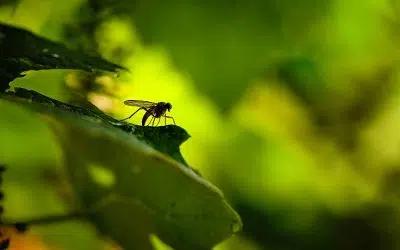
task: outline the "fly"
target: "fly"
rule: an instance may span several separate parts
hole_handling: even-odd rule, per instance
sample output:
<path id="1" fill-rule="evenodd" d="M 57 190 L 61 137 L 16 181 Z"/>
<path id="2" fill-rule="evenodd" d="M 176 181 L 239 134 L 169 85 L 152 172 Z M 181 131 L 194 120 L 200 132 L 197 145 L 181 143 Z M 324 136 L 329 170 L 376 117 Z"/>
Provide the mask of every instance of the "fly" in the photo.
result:
<path id="1" fill-rule="evenodd" d="M 138 111 L 143 110 L 146 112 L 143 116 L 142 121 L 142 126 L 145 126 L 147 120 L 150 116 L 152 117 L 150 120 L 149 124 L 151 123 L 153 126 L 156 118 L 158 121 L 157 125 L 159 124 L 161 117 L 164 117 L 165 123 L 166 126 L 166 120 L 167 118 L 172 119 L 174 124 L 176 124 L 173 117 L 169 116 L 166 115 L 167 110 L 169 113 L 172 108 L 171 104 L 167 102 L 160 102 L 156 103 L 148 101 L 136 100 L 127 100 L 123 103 L 128 106 L 135 106 L 140 108 L 138 109 L 128 117 L 124 119 L 123 119 L 119 121 L 123 121 L 129 119 L 135 115 Z"/>

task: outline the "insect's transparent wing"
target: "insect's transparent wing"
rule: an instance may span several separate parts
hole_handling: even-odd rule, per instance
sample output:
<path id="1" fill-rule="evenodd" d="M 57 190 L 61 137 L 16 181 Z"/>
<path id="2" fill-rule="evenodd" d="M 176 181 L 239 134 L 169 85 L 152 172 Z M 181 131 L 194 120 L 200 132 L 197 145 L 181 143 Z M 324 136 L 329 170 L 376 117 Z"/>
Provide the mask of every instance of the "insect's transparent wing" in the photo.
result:
<path id="1" fill-rule="evenodd" d="M 124 101 L 124 104 L 130 106 L 135 106 L 139 107 L 148 108 L 152 107 L 156 105 L 156 103 L 148 101 L 138 100 L 128 100 Z"/>

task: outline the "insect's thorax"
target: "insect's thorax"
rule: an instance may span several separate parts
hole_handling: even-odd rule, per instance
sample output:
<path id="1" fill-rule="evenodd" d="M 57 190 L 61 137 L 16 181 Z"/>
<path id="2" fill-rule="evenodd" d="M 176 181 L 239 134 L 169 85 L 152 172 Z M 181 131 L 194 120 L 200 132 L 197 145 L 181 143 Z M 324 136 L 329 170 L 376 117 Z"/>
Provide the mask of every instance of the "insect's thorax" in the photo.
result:
<path id="1" fill-rule="evenodd" d="M 166 103 L 164 102 L 159 102 L 155 107 L 153 111 L 153 116 L 157 117 L 157 118 L 162 116 L 166 111 L 167 110 L 166 107 Z"/>

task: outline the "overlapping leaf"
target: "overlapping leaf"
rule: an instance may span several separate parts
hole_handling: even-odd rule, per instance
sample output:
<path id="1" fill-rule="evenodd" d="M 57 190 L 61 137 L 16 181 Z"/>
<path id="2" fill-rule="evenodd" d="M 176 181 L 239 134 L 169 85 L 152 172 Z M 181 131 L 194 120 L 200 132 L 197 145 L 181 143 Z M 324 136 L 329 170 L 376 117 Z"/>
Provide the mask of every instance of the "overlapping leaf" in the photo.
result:
<path id="1" fill-rule="evenodd" d="M 209 249 L 241 228 L 240 218 L 228 204 L 219 190 L 201 177 L 198 173 L 187 166 L 180 152 L 179 145 L 190 137 L 185 130 L 177 126 L 151 127 L 136 126 L 116 120 L 100 112 L 66 104 L 32 91 L 17 88 L 12 92 L 1 92 L 0 98 L 4 99 L 38 113 L 40 118 L 47 122 L 54 132 L 64 150 L 64 157 L 70 180 L 82 210 L 89 211 L 87 218 L 102 232 L 116 241 L 125 249 L 153 249 L 148 240 L 150 234 L 155 234 L 176 249 Z M 8 87 L 8 83 L 24 71 L 45 69 L 62 68 L 80 69 L 88 71 L 102 70 L 113 71 L 123 68 L 96 57 L 91 57 L 68 49 L 63 46 L 39 37 L 25 30 L 0 24 L 0 82 L 4 91 Z"/>

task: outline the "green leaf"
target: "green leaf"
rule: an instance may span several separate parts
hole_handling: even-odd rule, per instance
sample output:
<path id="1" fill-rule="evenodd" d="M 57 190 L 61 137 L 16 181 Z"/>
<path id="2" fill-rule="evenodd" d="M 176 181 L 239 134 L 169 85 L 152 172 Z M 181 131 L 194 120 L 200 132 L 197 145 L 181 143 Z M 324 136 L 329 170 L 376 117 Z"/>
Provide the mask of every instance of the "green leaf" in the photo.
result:
<path id="1" fill-rule="evenodd" d="M 134 135 L 138 139 L 161 152 L 166 154 L 178 161 L 186 165 L 186 164 L 179 150 L 179 146 L 190 137 L 186 131 L 180 127 L 171 125 L 160 127 L 148 127 L 138 126 L 117 120 L 111 117 L 106 115 L 100 111 L 87 109 L 67 104 L 50 98 L 32 90 L 28 90 L 21 88 L 15 88 L 14 92 L 10 92 L 2 97 L 7 98 L 11 98 L 16 97 L 23 98 L 19 100 L 28 101 L 33 106 L 29 107 L 38 111 L 46 111 L 50 108 L 55 112 L 60 112 L 65 111 L 73 113 L 78 116 L 83 116 L 92 119 L 96 121 L 101 120 L 107 124 L 111 124 L 115 127 Z"/>
<path id="2" fill-rule="evenodd" d="M 0 90 L 4 90 L 8 88 L 8 83 L 20 76 L 25 71 L 32 70 L 55 69 L 78 69 L 92 72 L 99 71 L 106 71 L 115 72 L 120 69 L 125 69 L 123 67 L 107 61 L 98 57 L 85 54 L 79 51 L 68 49 L 65 45 L 51 41 L 47 39 L 34 34 L 27 30 L 0 23 L 0 86 Z"/>
<path id="3" fill-rule="evenodd" d="M 176 249 L 210 249 L 218 243 L 241 229 L 242 225 L 240 218 L 227 202 L 220 191 L 185 164 L 179 150 L 179 145 L 189 137 L 183 129 L 173 125 L 156 128 L 135 126 L 120 122 L 103 114 L 65 104 L 41 95 L 35 92 L 17 88 L 15 92 L 1 93 L 0 97 L 21 105 L 39 113 L 43 120 L 49 124 L 64 150 L 64 159 L 72 186 L 83 210 L 90 210 L 89 220 L 102 232 L 116 241 L 125 249 L 152 249 L 148 239 L 149 234 L 155 234 L 162 240 Z"/>

